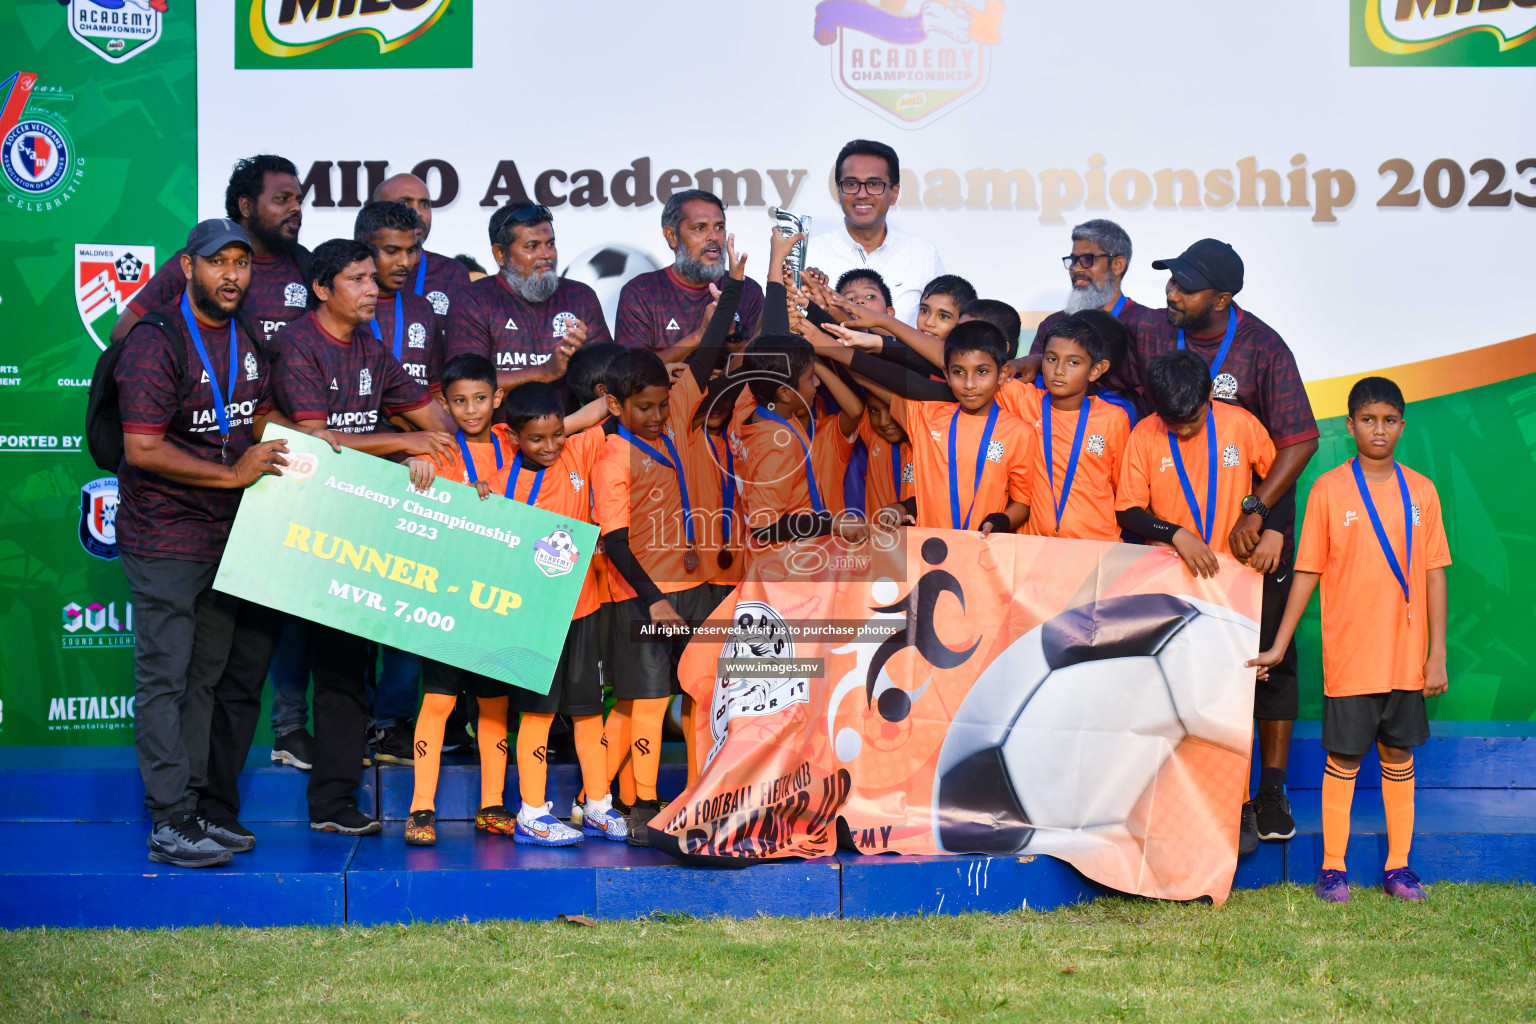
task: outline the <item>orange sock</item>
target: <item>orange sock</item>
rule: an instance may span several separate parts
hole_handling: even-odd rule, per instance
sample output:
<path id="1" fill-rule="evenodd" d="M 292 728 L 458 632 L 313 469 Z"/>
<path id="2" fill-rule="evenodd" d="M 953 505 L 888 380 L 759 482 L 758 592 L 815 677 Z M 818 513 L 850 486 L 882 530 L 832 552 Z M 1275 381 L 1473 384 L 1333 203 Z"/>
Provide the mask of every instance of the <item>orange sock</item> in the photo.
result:
<path id="1" fill-rule="evenodd" d="M 682 698 L 682 718 L 685 743 L 687 767 L 687 784 L 691 786 L 697 779 L 699 771 L 695 733 L 697 705 L 693 699 L 685 694 Z"/>
<path id="2" fill-rule="evenodd" d="M 602 743 L 606 753 L 606 774 L 610 782 L 618 776 L 629 756 L 630 717 L 632 700 L 621 700 L 616 702 L 608 714 L 604 729 Z"/>
<path id="3" fill-rule="evenodd" d="M 602 715 L 585 715 L 572 718 L 575 745 L 583 783 L 583 794 L 579 799 L 585 800 L 588 794 L 594 794 L 593 799 L 599 799 L 607 793 L 608 779 L 606 775 L 607 758 L 602 742 L 604 734 Z"/>
<path id="4" fill-rule="evenodd" d="M 626 754 L 618 775 L 619 800 L 627 806 L 633 806 L 636 799 L 636 784 L 633 759 Z"/>
<path id="5" fill-rule="evenodd" d="M 414 788 L 410 811 L 435 809 L 435 792 L 439 777 L 442 746 L 446 722 L 454 707 L 455 696 L 429 693 L 424 695 L 423 702 L 417 717 L 414 736 Z"/>
<path id="6" fill-rule="evenodd" d="M 662 728 L 669 703 L 669 697 L 633 700 L 630 749 L 633 762 L 637 800 L 657 800 L 657 782 L 660 761 Z"/>
<path id="7" fill-rule="evenodd" d="M 508 697 L 478 698 L 479 719 L 477 733 L 481 772 L 480 806 L 484 808 L 503 805 L 508 746 L 507 739 Z"/>
<path id="8" fill-rule="evenodd" d="M 1407 761 L 1396 764 L 1383 763 L 1381 788 L 1388 834 L 1388 857 L 1384 868 L 1389 871 L 1407 866 L 1414 824 L 1414 803 L 1415 781 L 1413 761 L 1411 755 Z"/>
<path id="9" fill-rule="evenodd" d="M 547 775 L 548 737 L 555 715 L 525 712 L 521 716 L 516 747 L 516 762 L 518 770 L 520 795 L 524 804 L 542 806 L 546 801 Z"/>
<path id="10" fill-rule="evenodd" d="M 1324 849 L 1323 870 L 1345 870 L 1345 857 L 1350 831 L 1350 813 L 1358 767 L 1344 768 L 1330 755 L 1326 762 L 1321 794 L 1321 803 Z"/>

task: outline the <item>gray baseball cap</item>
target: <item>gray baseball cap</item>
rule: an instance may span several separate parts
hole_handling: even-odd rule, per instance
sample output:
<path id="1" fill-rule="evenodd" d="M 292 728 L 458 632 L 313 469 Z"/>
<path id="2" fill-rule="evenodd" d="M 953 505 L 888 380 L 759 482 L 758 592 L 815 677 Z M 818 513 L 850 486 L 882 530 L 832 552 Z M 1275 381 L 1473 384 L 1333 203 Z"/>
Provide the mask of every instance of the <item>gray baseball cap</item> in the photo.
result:
<path id="1" fill-rule="evenodd" d="M 207 259 L 229 245 L 239 245 L 250 251 L 252 247 L 248 234 L 242 226 L 229 219 L 217 218 L 199 222 L 189 234 L 186 247 L 189 252 Z"/>

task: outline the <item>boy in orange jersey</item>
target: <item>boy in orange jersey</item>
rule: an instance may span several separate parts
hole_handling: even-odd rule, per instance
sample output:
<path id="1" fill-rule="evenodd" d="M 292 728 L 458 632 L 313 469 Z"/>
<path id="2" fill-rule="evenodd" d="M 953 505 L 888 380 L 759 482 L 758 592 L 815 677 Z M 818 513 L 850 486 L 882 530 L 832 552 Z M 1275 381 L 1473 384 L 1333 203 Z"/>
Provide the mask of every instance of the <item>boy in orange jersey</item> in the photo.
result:
<path id="1" fill-rule="evenodd" d="M 869 268 L 855 268 L 841 275 L 836 284 L 837 294 L 853 307 L 888 316 L 894 316 L 890 290 L 879 273 Z"/>
<path id="2" fill-rule="evenodd" d="M 1387 895 L 1414 902 L 1425 898 L 1424 888 L 1408 864 L 1414 817 L 1413 749 L 1430 737 L 1425 699 L 1447 692 L 1445 567 L 1451 563 L 1436 488 L 1429 479 L 1396 463 L 1394 452 L 1404 427 L 1404 400 L 1398 385 L 1383 377 L 1358 380 L 1349 394 L 1347 424 L 1356 444 L 1358 457 L 1318 477 L 1309 495 L 1295 566 L 1296 576 L 1274 644 L 1251 662 L 1262 675 L 1280 662 L 1315 588 L 1322 582 L 1322 631 L 1325 696 L 1322 743 L 1328 754 L 1322 785 L 1323 860 L 1314 891 L 1321 900 L 1343 903 L 1349 899 L 1345 860 L 1355 782 L 1362 756 L 1375 744 L 1380 757 L 1388 842 L 1384 887 Z"/>
<path id="3" fill-rule="evenodd" d="M 1267 475 L 1275 457 L 1275 446 L 1258 420 L 1240 406 L 1213 400 L 1209 368 L 1198 354 L 1185 349 L 1160 355 L 1148 365 L 1145 386 L 1154 414 L 1140 421 L 1130 436 L 1122 463 L 1116 504 L 1118 525 L 1150 542 L 1171 544 L 1194 575 L 1213 579 L 1220 569 L 1216 553 L 1230 553 L 1228 536 L 1242 513 L 1243 498 L 1251 492 L 1255 477 Z M 1246 565 L 1264 574 L 1279 565 L 1284 526 L 1271 519 Z"/>
<path id="4" fill-rule="evenodd" d="M 864 442 L 867 455 L 864 481 L 865 509 L 876 510 L 897 503 L 911 496 L 915 475 L 911 442 L 903 426 L 892 414 L 889 405 L 878 395 L 870 393 L 864 396 L 865 415 L 859 426 L 859 437 Z"/>

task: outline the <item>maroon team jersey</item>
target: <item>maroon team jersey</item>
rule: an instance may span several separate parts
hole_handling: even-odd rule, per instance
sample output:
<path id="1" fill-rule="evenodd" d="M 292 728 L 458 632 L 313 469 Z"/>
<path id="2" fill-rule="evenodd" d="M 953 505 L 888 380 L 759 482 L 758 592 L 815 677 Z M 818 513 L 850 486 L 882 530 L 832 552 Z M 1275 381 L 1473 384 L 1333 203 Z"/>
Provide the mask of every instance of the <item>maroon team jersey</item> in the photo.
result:
<path id="1" fill-rule="evenodd" d="M 456 260 L 430 251 L 422 250 L 422 263 L 425 267 L 425 273 L 411 279 L 411 291 L 427 300 L 445 325 L 453 307 L 471 284 L 467 268 Z"/>
<path id="2" fill-rule="evenodd" d="M 512 372 L 540 365 L 548 361 L 561 336 L 556 334 L 558 320 L 562 325 L 569 314 L 586 324 L 588 345 L 612 340 L 596 293 L 587 285 L 563 277 L 551 298 L 540 304 L 531 304 L 513 292 L 500 273 L 471 283 L 461 303 L 456 303 L 450 315 L 445 360 L 466 353 L 490 357 L 499 372 Z"/>
<path id="3" fill-rule="evenodd" d="M 222 445 L 211 383 L 175 301 L 161 311 L 172 326 L 173 338 L 151 325 L 135 326 L 126 337 L 115 372 L 124 433 L 162 435 L 171 446 L 196 458 L 218 463 L 222 446 L 226 464 L 233 465 L 255 441 L 255 419 L 271 410 L 272 402 L 270 367 L 244 331 L 236 329 L 237 369 L 233 385 L 225 379 L 229 372 L 230 326 L 210 327 L 198 320 L 199 331 L 225 399 L 230 428 L 227 447 Z M 119 500 L 116 522 L 118 547 L 131 554 L 203 562 L 219 562 L 242 491 L 179 484 L 149 471 L 131 466 L 125 460 L 118 470 Z M 183 349 L 179 361 L 174 345 Z"/>
<path id="4" fill-rule="evenodd" d="M 1279 334 L 1251 313 L 1238 309 L 1239 320 L 1232 344 L 1213 381 L 1213 397 L 1235 403 L 1252 413 L 1267 430 L 1277 449 L 1319 437 L 1319 431 L 1294 356 Z M 1168 325 L 1165 315 L 1148 319 L 1134 337 L 1133 356 L 1138 365 L 1138 378 L 1144 380 L 1146 366 L 1157 356 L 1177 349 L 1178 330 Z M 1224 337 L 1226 319 L 1216 318 L 1223 332 L 1212 338 L 1196 339 L 1186 335 L 1186 346 L 1213 365 Z"/>
<path id="5" fill-rule="evenodd" d="M 264 336 L 262 340 L 270 342 L 283 327 L 303 315 L 307 308 L 308 288 L 292 255 L 285 254 L 269 259 L 252 258 L 250 284 L 240 310 Z M 155 274 L 129 303 L 129 308 L 140 316 L 149 311 L 171 306 L 178 301 L 187 284 L 180 262 L 181 251 L 177 251 Z"/>
<path id="6" fill-rule="evenodd" d="M 1109 374 L 1099 382 L 1100 386 L 1116 393 L 1136 404 L 1139 411 L 1144 414 L 1146 409 L 1142 402 L 1140 367 L 1134 355 L 1139 335 L 1161 323 L 1166 324 L 1163 310 L 1145 307 L 1126 296 L 1126 303 L 1116 315 L 1127 330 L 1127 352 L 1120 365 L 1113 366 Z M 1049 315 L 1039 324 L 1029 354 L 1041 354 L 1053 328 L 1069 315 L 1062 310 Z"/>
<path id="7" fill-rule="evenodd" d="M 706 307 L 712 300 L 708 285 L 693 286 L 680 279 L 671 267 L 638 275 L 625 284 L 622 290 L 616 315 L 615 337 L 619 344 L 632 347 L 662 350 L 672 347 L 699 327 Z M 746 279 L 735 320 L 742 338 L 749 339 L 755 334 L 763 303 L 763 291 L 754 281 Z"/>
<path id="8" fill-rule="evenodd" d="M 444 319 L 437 316 L 429 300 L 408 292 L 400 292 L 399 296 L 404 314 L 400 331 L 400 352 L 395 354 L 395 296 L 379 296 L 375 321 L 381 342 L 416 382 L 427 388 L 436 383 L 441 372 L 442 330 Z"/>
<path id="9" fill-rule="evenodd" d="M 376 341 L 367 325 L 359 325 L 348 339 L 333 338 L 310 313 L 292 324 L 277 341 L 277 366 L 272 387 L 277 404 L 295 422 L 324 419 L 329 429 L 350 433 L 370 433 L 379 429 L 382 411 L 386 417 L 421 408 L 431 401 L 426 389 L 412 378 L 384 345 Z"/>

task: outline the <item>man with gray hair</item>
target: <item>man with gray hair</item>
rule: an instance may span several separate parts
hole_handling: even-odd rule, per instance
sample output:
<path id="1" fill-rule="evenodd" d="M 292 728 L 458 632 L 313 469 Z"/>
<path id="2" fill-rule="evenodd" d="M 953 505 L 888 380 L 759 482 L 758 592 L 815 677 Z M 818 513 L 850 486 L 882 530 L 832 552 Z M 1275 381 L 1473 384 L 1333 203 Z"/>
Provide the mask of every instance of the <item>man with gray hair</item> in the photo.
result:
<path id="1" fill-rule="evenodd" d="M 552 213 L 545 206 L 522 201 L 499 208 L 490 219 L 489 230 L 492 252 L 501 272 L 472 283 L 451 309 L 444 362 L 464 353 L 489 357 L 497 368 L 499 387 L 510 388 L 527 381 L 561 382 L 568 358 L 581 344 L 612 341 L 598 297 L 590 286 L 558 275 Z"/>
<path id="2" fill-rule="evenodd" d="M 701 339 L 720 289 L 712 286 L 723 279 L 728 270 L 724 203 L 714 194 L 697 188 L 673 193 L 664 206 L 661 219 L 663 236 L 674 253 L 673 266 L 638 275 L 625 284 L 620 296 L 615 325 L 616 341 L 625 346 L 655 350 L 666 361 L 681 361 L 691 355 Z M 754 335 L 764 298 L 759 285 L 747 278 L 727 343 L 740 345 Z"/>

